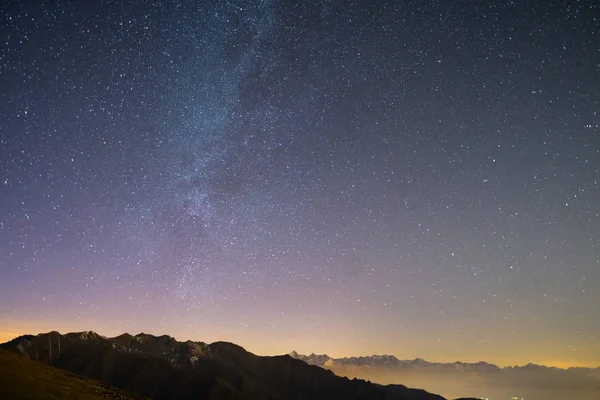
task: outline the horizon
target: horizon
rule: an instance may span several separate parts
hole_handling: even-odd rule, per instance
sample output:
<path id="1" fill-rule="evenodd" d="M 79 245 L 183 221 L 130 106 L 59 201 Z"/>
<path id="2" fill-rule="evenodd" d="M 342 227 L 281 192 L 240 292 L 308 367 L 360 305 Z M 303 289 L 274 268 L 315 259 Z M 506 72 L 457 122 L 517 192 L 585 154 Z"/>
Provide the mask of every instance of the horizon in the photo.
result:
<path id="1" fill-rule="evenodd" d="M 502 368 L 521 367 L 531 364 L 546 367 L 551 367 L 566 370 L 570 368 L 577 368 L 600 369 L 600 364 L 592 365 L 580 365 L 539 362 L 531 361 L 518 364 L 503 364 L 481 359 L 477 360 L 456 359 L 450 360 L 429 359 L 421 357 L 403 357 L 397 354 L 389 353 L 358 354 L 346 355 L 333 355 L 326 353 L 299 351 L 293 349 L 284 353 L 265 353 L 255 352 L 251 350 L 251 346 L 225 340 L 214 340 L 208 341 L 200 339 L 180 338 L 164 333 L 160 334 L 145 332 L 132 333 L 127 331 L 115 334 L 106 335 L 99 331 L 89 330 L 69 331 L 63 331 L 53 330 L 36 332 L 14 333 L 8 333 L 4 331 L 0 331 L 0 344 L 5 343 L 24 335 L 32 335 L 36 336 L 52 332 L 56 332 L 62 335 L 74 333 L 93 332 L 105 338 L 111 339 L 119 336 L 123 334 L 128 334 L 134 337 L 141 334 L 148 334 L 157 337 L 166 335 L 179 342 L 185 342 L 189 340 L 209 344 L 217 342 L 226 342 L 235 344 L 256 355 L 261 356 L 273 356 L 288 355 L 295 352 L 299 355 L 304 356 L 316 355 L 317 356 L 327 356 L 334 359 L 385 356 L 391 356 L 396 358 L 401 361 L 410 361 L 420 359 L 430 363 L 437 363 L 450 364 L 457 363 L 474 364 L 482 362 Z"/>
<path id="2" fill-rule="evenodd" d="M 0 324 L 5 334 L 46 330 L 75 331 L 83 327 L 109 332 L 167 332 L 174 337 L 232 341 L 257 354 L 285 354 L 292 350 L 343 356 L 386 353 L 430 360 L 481 360 L 499 365 L 597 366 L 600 355 L 600 92 L 597 5 L 586 2 L 355 2 L 268 0 L 194 1 L 99 4 L 8 0 L 2 3 L 2 29 L 6 41 L 0 49 Z"/>

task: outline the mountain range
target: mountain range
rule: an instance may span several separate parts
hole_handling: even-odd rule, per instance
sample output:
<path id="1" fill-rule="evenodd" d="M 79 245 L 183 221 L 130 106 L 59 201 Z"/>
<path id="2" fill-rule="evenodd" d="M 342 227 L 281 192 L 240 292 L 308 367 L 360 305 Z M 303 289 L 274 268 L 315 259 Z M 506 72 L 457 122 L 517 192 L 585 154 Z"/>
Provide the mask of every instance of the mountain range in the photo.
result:
<path id="1" fill-rule="evenodd" d="M 419 358 L 411 360 L 402 360 L 392 355 L 377 355 L 361 357 L 332 358 L 325 354 L 317 354 L 303 355 L 293 351 L 289 355 L 306 363 L 328 369 L 343 377 L 369 379 L 383 384 L 397 382 L 453 397 L 468 396 L 480 398 L 508 399 L 512 397 L 546 400 L 567 398 L 571 399 L 594 400 L 600 399 L 600 368 L 573 368 L 563 369 L 534 364 L 501 368 L 493 364 L 485 362 L 470 363 L 460 362 L 447 363 L 429 362 Z"/>
<path id="2" fill-rule="evenodd" d="M 293 351 L 289 355 L 294 358 L 304 361 L 309 364 L 319 366 L 324 368 L 343 367 L 401 368 L 402 369 L 429 369 L 446 371 L 451 372 L 467 372 L 490 373 L 512 372 L 519 371 L 525 372 L 538 371 L 551 371 L 559 373 L 571 373 L 584 376 L 594 377 L 600 380 L 600 368 L 593 368 L 573 367 L 566 369 L 535 364 L 531 363 L 521 366 L 499 367 L 493 364 L 481 361 L 476 363 L 467 363 L 458 361 L 451 363 L 445 363 L 431 362 L 418 358 L 410 360 L 401 360 L 392 355 L 378 355 L 355 357 L 334 358 L 330 357 L 326 354 L 317 354 L 303 355 Z"/>
<path id="3" fill-rule="evenodd" d="M 573 400 L 600 400 L 600 368 L 575 368 L 563 369 L 532 364 L 502 368 L 485 362 L 471 363 L 458 362 L 444 363 L 429 362 L 422 359 L 401 360 L 391 355 L 378 355 L 363 357 L 332 358 L 325 354 L 302 355 L 295 352 L 279 356 L 257 356 L 232 343 L 224 342 L 207 343 L 190 341 L 180 342 L 167 335 L 157 336 L 142 333 L 134 336 L 127 333 L 110 338 L 89 331 L 61 335 L 57 332 L 22 336 L 0 345 L 0 398 L 23 399 L 47 398 L 30 394 L 52 391 L 52 398 L 112 398 L 116 399 L 145 398 L 161 400 L 189 399 L 234 400 L 260 399 L 271 400 L 347 399 L 416 400 L 446 400 L 442 396 L 432 393 L 441 393 L 450 398 L 482 398 L 505 399 L 516 397 L 531 400 L 555 400 L 567 398 Z M 411 389 L 406 386 L 424 388 Z"/>
<path id="4" fill-rule="evenodd" d="M 130 393 L 158 400 L 185 399 L 237 400 L 256 399 L 274 400 L 335 399 L 427 400 L 446 400 L 441 396 L 416 389 L 410 389 L 402 385 L 382 385 L 359 379 L 351 379 L 337 376 L 330 371 L 287 355 L 268 357 L 254 355 L 237 345 L 226 342 L 205 343 L 188 341 L 180 342 L 169 336 L 155 336 L 143 333 L 133 336 L 126 333 L 111 339 L 89 331 L 62 335 L 57 332 L 21 336 L 1 345 L 1 350 L 20 355 L 32 360 L 80 375 L 125 390 Z"/>

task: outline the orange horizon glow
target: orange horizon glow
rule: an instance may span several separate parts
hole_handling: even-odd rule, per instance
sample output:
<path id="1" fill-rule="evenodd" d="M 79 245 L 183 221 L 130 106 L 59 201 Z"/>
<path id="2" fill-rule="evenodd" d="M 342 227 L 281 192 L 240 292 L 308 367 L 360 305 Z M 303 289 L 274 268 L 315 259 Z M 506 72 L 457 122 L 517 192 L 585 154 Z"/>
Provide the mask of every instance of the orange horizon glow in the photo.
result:
<path id="1" fill-rule="evenodd" d="M 344 351 L 340 354 L 340 349 L 334 352 L 324 352 L 305 350 L 308 341 L 298 339 L 297 346 L 284 344 L 285 348 L 276 349 L 271 346 L 265 346 L 264 340 L 243 340 L 239 337 L 219 338 L 204 337 L 206 338 L 175 336 L 170 334 L 178 341 L 192 340 L 210 343 L 217 341 L 230 341 L 242 346 L 248 351 L 258 355 L 269 356 L 285 354 L 295 351 L 301 354 L 327 354 L 332 358 L 354 357 L 389 354 L 393 355 L 400 359 L 410 359 L 421 358 L 429 362 L 446 363 L 462 362 L 467 363 L 475 363 L 483 361 L 497 366 L 501 368 L 527 365 L 529 363 L 564 369 L 575 367 L 590 368 L 600 368 L 598 364 L 588 360 L 571 358 L 563 360 L 557 359 L 534 359 L 504 358 L 495 360 L 491 358 L 486 359 L 470 356 L 459 359 L 448 357 L 433 357 L 425 355 L 420 355 L 407 354 L 403 356 L 397 353 L 381 352 L 366 353 L 362 351 Z M 35 324 L 31 323 L 22 329 L 13 328 L 0 331 L 0 343 L 4 343 L 23 335 L 35 335 L 52 331 L 57 331 L 63 334 L 91 330 L 105 337 L 114 337 L 126 331 L 118 332 L 113 330 L 75 329 L 68 327 L 71 329 L 48 329 L 47 325 L 43 324 L 35 328 Z M 152 332 L 147 332 L 157 336 L 168 333 Z M 141 332 L 126 332 L 135 335 Z M 316 347 L 322 348 L 322 345 Z"/>

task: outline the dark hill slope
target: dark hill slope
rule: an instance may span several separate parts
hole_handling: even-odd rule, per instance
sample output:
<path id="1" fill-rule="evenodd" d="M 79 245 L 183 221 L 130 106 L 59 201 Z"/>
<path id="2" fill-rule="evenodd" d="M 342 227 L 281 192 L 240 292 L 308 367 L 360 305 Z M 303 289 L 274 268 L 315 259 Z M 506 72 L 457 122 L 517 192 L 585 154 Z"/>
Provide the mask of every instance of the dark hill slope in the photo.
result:
<path id="1" fill-rule="evenodd" d="M 129 393 L 117 388 L 108 386 L 97 381 L 40 363 L 0 349 L 0 399 L 22 400 L 41 399 L 68 399 L 91 400 L 142 400 L 143 398 L 135 394 Z"/>

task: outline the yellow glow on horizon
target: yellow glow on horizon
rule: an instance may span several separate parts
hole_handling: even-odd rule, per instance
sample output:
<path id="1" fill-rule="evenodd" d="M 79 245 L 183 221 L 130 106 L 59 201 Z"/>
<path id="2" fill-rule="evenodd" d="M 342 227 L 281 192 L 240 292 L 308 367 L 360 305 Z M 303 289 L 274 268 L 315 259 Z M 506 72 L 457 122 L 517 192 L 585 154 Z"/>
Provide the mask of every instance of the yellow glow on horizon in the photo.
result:
<path id="1" fill-rule="evenodd" d="M 379 348 L 372 343 L 359 345 L 341 335 L 337 341 L 325 340 L 318 334 L 294 334 L 275 340 L 265 339 L 263 332 L 210 332 L 204 331 L 202 335 L 193 335 L 176 332 L 167 333 L 179 341 L 191 340 L 209 343 L 222 340 L 232 342 L 257 355 L 281 355 L 296 351 L 302 354 L 326 354 L 334 358 L 390 354 L 402 359 L 422 358 L 430 362 L 452 363 L 457 361 L 471 363 L 482 361 L 502 367 L 513 366 L 521 366 L 530 363 L 565 369 L 572 367 L 596 368 L 600 366 L 594 355 L 598 349 L 587 349 L 591 351 L 580 353 L 578 357 L 555 353 L 553 358 L 544 357 L 544 351 L 529 354 L 529 358 L 511 356 L 504 351 L 486 348 L 469 349 L 459 348 L 436 348 L 420 341 L 406 342 L 395 350 Z M 33 322 L 17 323 L 0 319 L 0 324 L 3 328 L 0 332 L 0 343 L 5 343 L 19 336 L 27 334 L 35 335 L 57 329 L 61 334 L 87 330 L 92 330 L 105 337 L 114 337 L 126 331 L 107 326 L 103 329 L 96 329 L 92 326 L 87 327 L 66 323 L 61 326 L 51 326 L 46 322 Z M 161 335 L 167 332 L 145 332 L 150 334 Z M 141 332 L 128 331 L 134 335 Z"/>
<path id="2" fill-rule="evenodd" d="M 9 341 L 19 336 L 23 335 L 24 334 L 17 331 L 0 331 L 0 343 L 4 343 Z"/>

